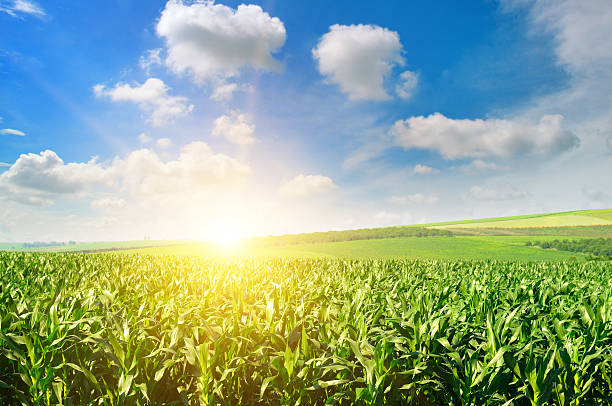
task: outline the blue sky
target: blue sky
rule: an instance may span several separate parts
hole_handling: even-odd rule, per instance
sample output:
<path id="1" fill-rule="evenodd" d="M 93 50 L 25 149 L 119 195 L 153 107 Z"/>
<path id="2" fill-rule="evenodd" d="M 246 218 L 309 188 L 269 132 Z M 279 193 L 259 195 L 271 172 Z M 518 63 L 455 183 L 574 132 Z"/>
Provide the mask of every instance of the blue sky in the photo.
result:
<path id="1" fill-rule="evenodd" d="M 606 1 L 528 1 L 418 2 L 390 1 L 375 6 L 366 2 L 204 2 L 172 1 L 43 2 L 0 0 L 0 240 L 91 240 L 143 238 L 212 238 L 226 229 L 243 236 L 416 223 L 426 221 L 611 206 L 612 113 L 609 96 L 612 86 L 612 52 L 607 44 L 612 6 Z"/>

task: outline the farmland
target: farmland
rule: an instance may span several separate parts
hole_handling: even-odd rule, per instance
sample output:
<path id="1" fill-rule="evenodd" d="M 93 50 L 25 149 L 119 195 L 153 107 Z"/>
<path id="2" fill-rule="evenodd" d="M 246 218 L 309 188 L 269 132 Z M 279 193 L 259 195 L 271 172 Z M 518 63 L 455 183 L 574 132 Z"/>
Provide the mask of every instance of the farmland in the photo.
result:
<path id="1" fill-rule="evenodd" d="M 525 245 L 534 238 L 527 236 L 459 236 L 455 237 L 428 237 L 424 238 L 412 237 L 347 241 L 265 247 L 239 246 L 229 249 L 220 249 L 215 244 L 193 243 L 119 251 L 126 254 L 135 253 L 150 255 L 172 255 L 210 257 L 239 257 L 251 256 L 261 258 L 281 258 L 285 257 L 306 258 L 337 258 L 370 259 L 380 258 L 393 259 L 435 259 L 458 260 L 484 260 L 488 259 L 505 260 L 521 260 L 528 261 L 581 259 L 585 257 L 580 253 L 545 250 Z M 538 240 L 551 241 L 559 237 L 538 236 Z"/>
<path id="2" fill-rule="evenodd" d="M 483 404 L 487 405 L 612 404 L 612 261 L 592 261 L 591 254 L 609 244 L 612 226 L 607 224 L 611 210 L 575 212 L 259 238 L 231 247 L 192 241 L 132 241 L 32 247 L 21 251 L 0 251 L 0 404 L 46 405 L 253 404 L 290 405 Z M 59 250 L 95 253 L 49 252 Z"/>
<path id="3" fill-rule="evenodd" d="M 4 404 L 276 404 L 534 404 L 610 404 L 612 388 L 612 309 L 612 263 L 525 262 L 412 260 L 267 259 L 208 259 L 193 257 L 104 254 L 0 253 L 1 313 L 0 358 L 0 398 Z"/>

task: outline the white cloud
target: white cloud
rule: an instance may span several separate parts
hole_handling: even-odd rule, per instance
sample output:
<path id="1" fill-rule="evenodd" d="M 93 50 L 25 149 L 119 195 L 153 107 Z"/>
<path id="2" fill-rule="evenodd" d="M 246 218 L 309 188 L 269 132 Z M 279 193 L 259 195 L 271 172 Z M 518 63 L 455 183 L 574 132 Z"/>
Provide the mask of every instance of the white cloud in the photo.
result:
<path id="1" fill-rule="evenodd" d="M 105 171 L 95 158 L 85 163 L 72 163 L 64 164 L 63 160 L 54 152 L 50 150 L 46 150 L 38 154 L 22 154 L 11 167 L 0 175 L 0 186 L 2 185 L 39 192 L 57 194 L 72 194 L 84 190 L 88 185 L 105 182 Z"/>
<path id="2" fill-rule="evenodd" d="M 23 136 L 27 135 L 23 132 L 18 130 L 12 129 L 8 129 L 8 128 L 6 129 L 0 129 L 0 134 L 7 135 L 12 135 Z"/>
<path id="3" fill-rule="evenodd" d="M 602 67 L 612 65 L 612 49 L 609 45 L 609 35 L 612 30 L 610 23 L 612 19 L 612 6 L 608 0 L 591 0 L 587 1 L 571 0 L 536 0 L 528 3 L 531 7 L 531 14 L 532 22 L 553 35 L 556 41 L 555 51 L 558 57 L 558 62 L 574 75 L 581 75 L 586 72 L 599 73 Z M 518 5 L 525 2 L 512 1 L 506 0 L 506 3 Z"/>
<path id="4" fill-rule="evenodd" d="M 90 203 L 91 207 L 98 209 L 122 209 L 127 207 L 127 203 L 124 199 L 115 197 L 108 197 L 95 200 Z"/>
<path id="5" fill-rule="evenodd" d="M 434 204 L 439 202 L 438 196 L 434 194 L 426 195 L 419 193 L 414 194 L 402 195 L 394 195 L 387 199 L 388 202 L 399 205 L 405 205 L 410 203 L 427 204 Z"/>
<path id="6" fill-rule="evenodd" d="M 266 13 L 257 5 L 240 5 L 235 9 L 209 1 L 184 4 L 182 0 L 169 0 L 157 24 L 157 34 L 166 40 L 167 53 L 166 64 L 173 72 L 180 74 L 189 72 L 196 82 L 201 83 L 207 79 L 218 77 L 226 77 L 238 75 L 241 68 L 246 67 L 268 70 L 279 70 L 283 65 L 272 56 L 285 44 L 286 34 L 285 28 L 281 20 Z"/>
<path id="7" fill-rule="evenodd" d="M 193 104 L 188 104 L 188 99 L 184 97 L 174 96 L 167 95 L 170 88 L 161 80 L 156 78 L 149 78 L 141 85 L 132 86 L 126 83 L 118 83 L 111 90 L 100 84 L 93 86 L 94 94 L 98 97 L 106 97 L 116 102 L 128 101 L 138 104 L 141 109 L 150 113 L 149 122 L 156 126 L 160 126 L 172 121 L 176 118 L 185 116 L 192 112 L 194 107 Z"/>
<path id="8" fill-rule="evenodd" d="M 610 152 L 612 152 L 612 137 L 611 137 L 606 140 L 606 144 L 609 151 Z"/>
<path id="9" fill-rule="evenodd" d="M 579 144 L 578 138 L 572 133 L 562 127 L 563 115 L 545 115 L 535 124 L 499 119 L 450 119 L 439 113 L 426 116 L 419 116 L 397 121 L 389 132 L 397 144 L 407 149 L 415 148 L 435 150 L 446 159 L 497 157 L 510 157 L 529 154 L 557 154 L 575 147 Z"/>
<path id="10" fill-rule="evenodd" d="M 142 134 L 139 134 L 138 138 L 141 144 L 146 144 L 152 141 L 151 137 L 150 137 L 144 133 L 140 133 Z"/>
<path id="11" fill-rule="evenodd" d="M 50 199 L 34 195 L 29 195 L 21 193 L 12 193 L 8 196 L 4 198 L 6 199 L 18 203 L 30 206 L 48 207 L 54 204 L 53 199 Z"/>
<path id="12" fill-rule="evenodd" d="M 11 164 L 3 162 L 0 162 L 0 167 L 10 167 L 11 165 Z"/>
<path id="13" fill-rule="evenodd" d="M 399 77 L 400 80 L 395 89 L 396 93 L 399 97 L 403 99 L 407 99 L 411 98 L 416 87 L 418 83 L 418 76 L 415 72 L 409 71 L 404 71 Z"/>
<path id="14" fill-rule="evenodd" d="M 223 101 L 227 101 L 231 100 L 234 92 L 238 89 L 238 85 L 235 83 L 220 83 L 215 89 L 212 95 L 211 94 L 211 99 L 221 102 Z"/>
<path id="15" fill-rule="evenodd" d="M 473 186 L 469 192 L 469 196 L 474 199 L 478 200 L 489 201 L 497 201 L 510 200 L 521 199 L 526 197 L 529 195 L 525 192 L 521 191 L 511 188 L 491 188 L 487 187 Z"/>
<path id="16" fill-rule="evenodd" d="M 164 161 L 152 150 L 142 149 L 134 151 L 124 158 L 115 158 L 112 162 L 105 164 L 98 163 L 95 158 L 83 163 L 65 163 L 55 152 L 47 150 L 37 154 L 23 154 L 4 172 L 0 174 L 0 195 L 11 200 L 31 204 L 47 204 L 62 195 L 80 197 L 106 189 L 111 189 L 118 192 L 127 191 L 136 197 L 145 201 L 178 200 L 186 200 L 222 188 L 231 186 L 247 178 L 251 172 L 250 167 L 224 154 L 215 154 L 205 142 L 193 142 L 182 147 L 177 159 Z"/>
<path id="17" fill-rule="evenodd" d="M 168 138 L 161 138 L 156 141 L 156 145 L 161 148 L 167 148 L 171 146 L 172 144 L 172 140 Z"/>
<path id="18" fill-rule="evenodd" d="M 346 157 L 343 163 L 343 167 L 348 170 L 353 169 L 366 162 L 381 155 L 388 147 L 387 142 L 383 141 L 375 141 L 373 142 L 369 142 L 363 145 Z"/>
<path id="19" fill-rule="evenodd" d="M 242 145 L 250 145 L 259 142 L 259 140 L 251 135 L 255 132 L 255 124 L 250 123 L 246 115 L 233 112 L 229 115 L 223 115 L 215 119 L 212 131 L 212 136 L 219 137 L 224 137 L 233 144 Z"/>
<path id="20" fill-rule="evenodd" d="M 318 63 L 319 72 L 331 82 L 340 86 L 340 90 L 352 100 L 386 100 L 390 98 L 384 87 L 385 78 L 389 76 L 393 67 L 397 65 L 403 65 L 404 61 L 401 55 L 402 48 L 398 33 L 375 25 L 336 25 L 330 26 L 330 31 L 322 36 L 313 52 L 313 57 Z"/>
<path id="21" fill-rule="evenodd" d="M 302 197 L 314 195 L 330 191 L 337 187 L 331 178 L 320 175 L 305 175 L 301 174 L 280 186 L 279 192 L 282 196 L 291 197 Z"/>
<path id="22" fill-rule="evenodd" d="M 518 0 L 505 0 L 504 4 L 527 9 L 531 36 L 540 36 L 546 40 L 551 39 L 557 62 L 569 75 L 569 80 L 561 86 L 561 90 L 536 98 L 530 103 L 520 108 L 521 113 L 532 117 L 551 112 L 563 114 L 578 127 L 588 128 L 594 126 L 603 131 L 611 130 L 609 118 L 612 111 L 609 101 L 609 96 L 612 91 L 612 49 L 609 45 L 609 40 L 612 35 L 612 3 L 608 0 L 591 0 L 587 1 L 571 0 L 534 0 L 530 1 Z M 588 140 L 589 129 L 580 134 L 580 138 Z"/>
<path id="23" fill-rule="evenodd" d="M 182 147 L 177 159 L 163 162 L 154 151 L 146 149 L 134 151 L 124 159 L 116 159 L 109 170 L 115 178 L 121 179 L 134 195 L 143 196 L 154 199 L 173 198 L 175 194 L 177 199 L 184 198 L 188 199 L 198 193 L 206 193 L 213 188 L 227 186 L 245 179 L 252 173 L 250 167 L 224 154 L 215 154 L 205 142 L 193 142 Z"/>
<path id="24" fill-rule="evenodd" d="M 11 2 L 0 3 L 0 12 L 5 12 L 13 17 L 17 17 L 21 14 L 26 14 L 41 18 L 45 17 L 47 15 L 43 8 L 35 2 L 26 0 L 15 0 Z"/>
<path id="25" fill-rule="evenodd" d="M 424 165 L 418 164 L 417 163 L 413 169 L 413 173 L 416 174 L 420 175 L 431 174 L 439 173 L 440 172 L 438 169 Z"/>
<path id="26" fill-rule="evenodd" d="M 149 74 L 151 67 L 162 64 L 161 54 L 162 50 L 160 47 L 156 49 L 152 49 L 148 50 L 140 57 L 139 62 L 140 67 Z"/>
<path id="27" fill-rule="evenodd" d="M 509 167 L 502 166 L 496 163 L 479 159 L 474 159 L 471 163 L 461 166 L 460 168 L 464 173 L 469 174 L 473 174 L 481 172 L 490 172 L 503 170 L 507 170 Z"/>

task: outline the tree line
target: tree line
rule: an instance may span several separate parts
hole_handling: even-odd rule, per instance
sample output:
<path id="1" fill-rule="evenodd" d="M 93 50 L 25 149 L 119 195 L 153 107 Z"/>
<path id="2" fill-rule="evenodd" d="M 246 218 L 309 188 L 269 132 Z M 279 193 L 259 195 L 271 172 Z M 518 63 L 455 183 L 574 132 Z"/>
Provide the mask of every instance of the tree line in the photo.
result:
<path id="1" fill-rule="evenodd" d="M 588 254 L 598 257 L 612 257 L 612 238 L 588 238 L 586 239 L 562 240 L 557 239 L 550 241 L 529 241 L 525 244 L 528 246 L 536 246 L 545 249 L 555 249 L 565 251 Z"/>

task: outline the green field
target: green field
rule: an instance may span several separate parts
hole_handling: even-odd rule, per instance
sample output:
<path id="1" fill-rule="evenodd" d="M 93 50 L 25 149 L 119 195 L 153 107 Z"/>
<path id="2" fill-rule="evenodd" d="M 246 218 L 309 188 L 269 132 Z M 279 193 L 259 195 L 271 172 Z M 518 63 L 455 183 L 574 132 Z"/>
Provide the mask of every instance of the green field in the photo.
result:
<path id="1" fill-rule="evenodd" d="M 251 404 L 278 405 L 390 405 L 549 405 L 612 404 L 612 261 L 594 261 L 590 253 L 608 252 L 612 226 L 593 222 L 612 215 L 609 210 L 563 213 L 461 222 L 458 227 L 423 232 L 429 227 L 449 227 L 449 223 L 258 238 L 231 248 L 209 243 L 182 241 L 141 241 L 86 243 L 33 249 L 23 252 L 0 252 L 0 405 L 228 405 Z M 32 252 L 64 249 L 94 253 Z"/>
<path id="2" fill-rule="evenodd" d="M 321 257 L 352 258 L 375 258 L 444 259 L 467 260 L 473 259 L 520 260 L 524 261 L 581 259 L 583 254 L 549 250 L 524 246 L 533 238 L 526 236 L 462 236 L 460 237 L 443 237 L 379 239 L 285 246 L 281 247 L 238 247 L 237 249 L 223 250 L 213 244 L 196 243 L 132 250 L 119 251 L 125 253 L 134 253 L 154 255 L 173 255 L 211 257 L 227 256 L 232 257 L 250 256 L 261 257 L 300 257 L 304 258 Z M 559 238 L 554 236 L 538 237 L 543 241 Z"/>
<path id="3" fill-rule="evenodd" d="M 590 210 L 583 210 L 535 214 L 501 217 L 453 221 L 422 224 L 422 226 L 441 226 L 467 224 L 492 223 L 508 221 L 527 220 L 533 220 L 537 222 L 544 218 L 548 218 L 552 222 L 556 222 L 556 225 L 563 225 L 561 219 L 554 219 L 558 217 L 571 219 L 566 225 L 568 226 L 581 225 L 571 220 L 576 216 L 590 218 L 586 221 L 591 222 L 591 219 L 596 219 L 608 222 L 612 222 L 612 209 L 594 209 Z M 527 227 L 531 226 L 529 222 L 523 222 Z"/>
<path id="4" fill-rule="evenodd" d="M 0 252 L 0 404 L 13 405 L 244 405 L 404 405 L 604 405 L 612 403 L 612 262 L 526 262 L 415 260 L 371 260 L 242 258 L 214 260 L 196 257 L 131 255 L 111 253 L 94 254 L 20 253 Z"/>
<path id="5" fill-rule="evenodd" d="M 612 219 L 600 217 L 574 214 L 567 214 L 569 215 L 546 216 L 522 219 L 511 219 L 496 221 L 452 224 L 443 226 L 433 226 L 444 229 L 465 228 L 528 228 L 551 227 L 595 226 L 598 225 L 612 225 Z"/>
<path id="6" fill-rule="evenodd" d="M 415 225 L 277 236 L 257 237 L 243 241 L 239 249 L 225 250 L 214 244 L 190 241 L 170 240 L 78 243 L 71 245 L 31 248 L 27 251 L 48 252 L 71 252 L 108 251 L 136 252 L 146 254 L 163 255 L 167 254 L 209 256 L 306 257 L 389 258 L 469 259 L 530 260 L 560 260 L 572 258 L 584 258 L 583 254 L 549 250 L 544 251 L 537 248 L 524 246 L 527 241 L 538 239 L 544 241 L 552 239 L 612 237 L 612 209 L 601 209 L 492 218 Z M 20 249 L 18 243 L 0 244 L 0 249 Z"/>
<path id="7" fill-rule="evenodd" d="M 543 241 L 572 238 L 612 237 L 612 209 L 605 209 L 472 220 L 412 226 L 357 230 L 344 232 L 316 233 L 287 236 L 258 238 L 254 241 L 246 241 L 239 248 L 232 250 L 221 250 L 213 244 L 196 243 L 123 251 L 157 255 L 227 256 L 286 257 L 390 258 L 476 260 L 494 259 L 498 260 L 549 261 L 573 259 L 581 260 L 586 256 L 582 253 L 548 250 L 525 246 L 527 242 L 536 239 Z M 382 238 L 391 233 L 398 235 L 415 235 L 422 229 L 432 227 L 452 232 L 454 236 L 435 236 Z M 360 240 L 357 236 L 367 236 Z"/>

